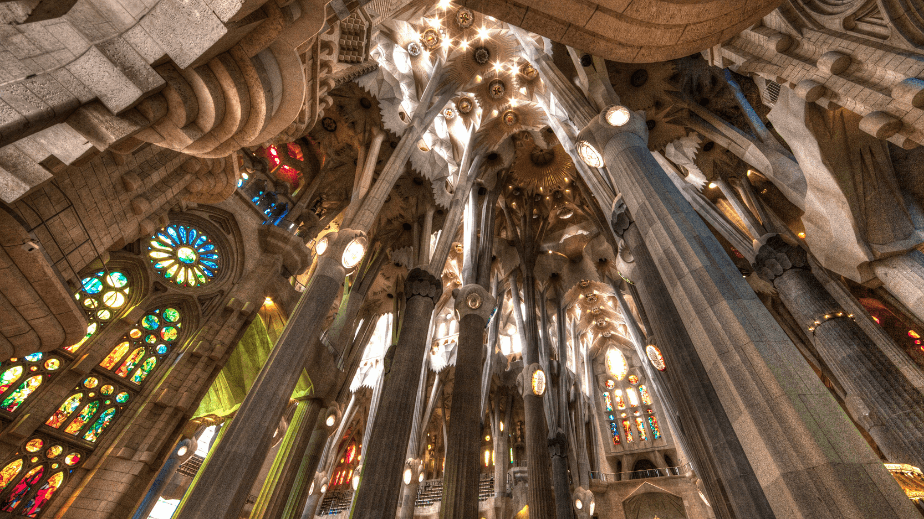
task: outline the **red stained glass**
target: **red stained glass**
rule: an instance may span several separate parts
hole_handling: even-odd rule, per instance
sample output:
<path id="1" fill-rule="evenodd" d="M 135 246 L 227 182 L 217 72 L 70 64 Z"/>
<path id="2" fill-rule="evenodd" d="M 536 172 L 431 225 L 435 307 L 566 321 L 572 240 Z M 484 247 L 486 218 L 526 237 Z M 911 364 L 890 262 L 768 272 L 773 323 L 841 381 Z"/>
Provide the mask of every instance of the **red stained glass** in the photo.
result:
<path id="1" fill-rule="evenodd" d="M 298 175 L 298 171 L 288 165 L 281 165 L 276 173 L 277 177 L 293 186 L 297 186 L 299 182 Z"/>
<path id="2" fill-rule="evenodd" d="M 50 499 L 54 493 L 60 486 L 63 481 L 64 476 L 63 472 L 57 472 L 50 477 L 47 481 L 36 493 L 36 494 L 25 507 L 25 516 L 34 517 Z"/>
<path id="3" fill-rule="evenodd" d="M 301 147 L 297 144 L 293 142 L 287 143 L 288 156 L 299 161 L 304 161 L 304 156 L 302 152 Z"/>
<path id="4" fill-rule="evenodd" d="M 44 470 L 43 466 L 37 466 L 24 476 L 13 488 L 11 493 L 0 507 L 0 510 L 7 512 L 12 512 L 19 504 L 29 489 L 41 479 Z"/>
<path id="5" fill-rule="evenodd" d="M 271 165 L 270 170 L 274 169 L 280 165 L 281 161 L 277 150 L 275 146 L 270 146 L 265 149 L 265 154 Z"/>

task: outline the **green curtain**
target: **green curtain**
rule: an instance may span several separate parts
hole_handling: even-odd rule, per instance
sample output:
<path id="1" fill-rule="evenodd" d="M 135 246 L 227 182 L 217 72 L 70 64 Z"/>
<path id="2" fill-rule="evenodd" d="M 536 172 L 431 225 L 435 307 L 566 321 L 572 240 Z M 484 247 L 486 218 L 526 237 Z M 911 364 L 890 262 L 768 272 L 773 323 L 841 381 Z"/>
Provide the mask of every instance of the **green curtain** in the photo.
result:
<path id="1" fill-rule="evenodd" d="M 224 418 L 236 412 L 259 374 L 271 351 L 285 326 L 285 318 L 275 305 L 268 304 L 263 306 L 234 349 L 227 362 L 216 378 L 194 414 L 193 419 L 206 416 L 214 416 Z M 307 373 L 303 370 L 292 396 L 295 399 L 303 398 L 312 393 L 313 388 Z"/>

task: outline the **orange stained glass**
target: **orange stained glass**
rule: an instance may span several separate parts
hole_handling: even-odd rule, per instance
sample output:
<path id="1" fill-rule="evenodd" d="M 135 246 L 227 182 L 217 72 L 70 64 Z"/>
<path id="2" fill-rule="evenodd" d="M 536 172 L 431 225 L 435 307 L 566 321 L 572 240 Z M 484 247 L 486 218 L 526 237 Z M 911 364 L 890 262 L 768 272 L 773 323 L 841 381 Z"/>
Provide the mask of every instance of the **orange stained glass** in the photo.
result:
<path id="1" fill-rule="evenodd" d="M 125 354 L 129 350 L 130 344 L 128 341 L 124 341 L 115 347 L 100 365 L 106 369 L 112 369 L 116 364 Z"/>
<path id="2" fill-rule="evenodd" d="M 288 153 L 291 158 L 301 161 L 304 161 L 304 156 L 302 152 L 301 148 L 297 143 L 291 142 L 287 144 Z"/>
<path id="3" fill-rule="evenodd" d="M 66 433 L 77 435 L 82 428 L 95 414 L 99 407 L 99 401 L 93 401 L 86 405 L 79 414 L 68 426 L 65 430 Z"/>
<path id="4" fill-rule="evenodd" d="M 5 391 L 14 383 L 19 379 L 23 372 L 23 366 L 15 366 L 8 369 L 1 374 L 0 375 L 0 393 Z"/>
<path id="5" fill-rule="evenodd" d="M 643 418 L 637 417 L 635 420 L 637 429 L 639 433 L 639 437 L 641 441 L 645 441 L 648 439 L 647 436 Z"/>
<path id="6" fill-rule="evenodd" d="M 139 347 L 131 353 L 127 359 L 126 359 L 115 373 L 121 377 L 126 377 L 131 370 L 137 365 L 144 353 L 144 347 Z"/>
<path id="7" fill-rule="evenodd" d="M 617 389 L 613 393 L 616 403 L 618 409 L 625 409 L 626 407 L 625 401 L 624 399 L 622 390 Z"/>
<path id="8" fill-rule="evenodd" d="M 638 389 L 641 395 L 641 399 L 643 404 L 648 405 L 652 405 L 652 400 L 650 395 L 645 385 L 639 385 Z"/>
<path id="9" fill-rule="evenodd" d="M 7 512 L 12 512 L 20 503 L 27 492 L 40 480 L 44 470 L 43 466 L 39 465 L 26 474 L 13 488 L 11 493 L 0 507 L 0 510 Z"/>
<path id="10" fill-rule="evenodd" d="M 2 491 L 14 478 L 22 468 L 23 464 L 23 459 L 17 459 L 10 463 L 1 470 L 0 471 L 0 491 Z"/>
<path id="11" fill-rule="evenodd" d="M 14 412 L 34 391 L 42 383 L 43 379 L 42 375 L 36 375 L 27 379 L 5 399 L 0 404 L 0 408 L 8 412 Z"/>
<path id="12" fill-rule="evenodd" d="M 622 422 L 623 431 L 627 442 L 633 442 L 633 436 L 629 419 L 623 419 Z"/>
<path id="13" fill-rule="evenodd" d="M 78 407 L 81 402 L 83 394 L 82 393 L 78 393 L 71 396 L 62 403 L 61 405 L 45 423 L 49 426 L 55 428 L 59 428 Z"/>
<path id="14" fill-rule="evenodd" d="M 63 471 L 59 471 L 51 476 L 41 488 L 36 493 L 35 497 L 26 505 L 24 514 L 30 517 L 34 517 L 50 499 L 56 490 L 59 488 L 63 481 L 64 475 Z"/>

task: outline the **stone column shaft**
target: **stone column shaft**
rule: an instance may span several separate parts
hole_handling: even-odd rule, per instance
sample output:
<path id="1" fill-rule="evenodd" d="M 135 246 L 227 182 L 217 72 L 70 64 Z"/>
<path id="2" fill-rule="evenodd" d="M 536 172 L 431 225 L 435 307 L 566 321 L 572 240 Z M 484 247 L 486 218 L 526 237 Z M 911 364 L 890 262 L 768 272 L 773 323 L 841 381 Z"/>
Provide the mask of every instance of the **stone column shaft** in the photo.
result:
<path id="1" fill-rule="evenodd" d="M 780 237 L 770 237 L 759 250 L 755 270 L 760 275 L 774 284 L 783 303 L 800 325 L 804 326 L 812 338 L 818 353 L 847 393 L 846 405 L 854 419 L 869 432 L 889 461 L 895 463 L 907 463 L 917 466 L 924 464 L 924 394 L 914 387 L 829 293 L 808 268 L 806 254 L 800 247 L 786 243 Z"/>
<path id="2" fill-rule="evenodd" d="M 481 384 L 484 359 L 484 339 L 487 320 L 494 307 L 494 298 L 480 285 L 467 285 L 455 291 L 457 312 L 461 316 L 450 418 L 448 426 L 448 443 L 446 447 L 446 461 L 443 479 L 443 495 L 440 515 L 441 519 L 477 519 L 480 469 L 480 438 L 482 429 L 481 402 Z"/>
<path id="3" fill-rule="evenodd" d="M 263 519 L 276 518 L 280 516 L 288 498 L 290 489 L 299 468 L 303 456 L 315 426 L 321 407 L 318 402 L 311 400 L 305 400 L 297 403 L 295 412 L 278 449 L 274 462 L 254 505 L 249 517 L 253 519 Z"/>
<path id="4" fill-rule="evenodd" d="M 351 517 L 367 519 L 394 519 L 396 511 L 416 395 L 413 390 L 407 390 L 417 386 L 421 363 L 426 349 L 426 338 L 435 303 L 442 291 L 441 281 L 423 269 L 413 269 L 404 284 L 407 301 L 399 338 L 389 367 L 386 359 L 386 370 L 381 400 L 368 444 L 363 446 L 363 469 Z"/>
<path id="5" fill-rule="evenodd" d="M 877 277 L 882 281 L 885 288 L 920 320 L 924 322 L 924 254 L 916 249 L 905 254 L 894 256 L 873 262 L 871 266 Z"/>
<path id="6" fill-rule="evenodd" d="M 755 473 L 776 516 L 791 518 L 829 518 L 903 517 L 911 514 L 911 504 L 859 434 L 855 433 L 843 412 L 747 283 L 713 235 L 657 163 L 646 146 L 647 132 L 644 121 L 634 114 L 621 128 L 608 125 L 600 114 L 581 134 L 599 143 L 609 176 L 619 189 L 671 297 L 684 310 L 680 316 L 713 384 L 722 388 L 719 396 L 750 463 L 761 463 Z"/>
<path id="7" fill-rule="evenodd" d="M 206 517 L 217 519 L 237 519 L 246 499 L 249 489 L 257 475 L 269 449 L 275 428 L 266 426 L 278 422 L 302 371 L 310 357 L 318 352 L 306 346 L 320 334 L 320 326 L 338 292 L 345 275 L 340 257 L 351 236 L 347 233 L 333 239 L 325 255 L 320 258 L 318 269 L 291 316 L 285 329 L 233 420 L 223 432 L 223 439 L 200 472 L 200 476 L 176 515 L 176 519 L 195 519 Z"/>
<path id="8" fill-rule="evenodd" d="M 313 476 L 317 469 L 330 432 L 323 422 L 326 414 L 323 412 L 318 415 L 307 446 L 300 461 L 297 473 L 293 482 L 289 487 L 289 491 L 285 494 L 286 500 L 284 507 L 279 515 L 266 515 L 270 518 L 295 519 L 300 519 L 305 508 L 311 489 L 311 485 L 314 480 Z"/>

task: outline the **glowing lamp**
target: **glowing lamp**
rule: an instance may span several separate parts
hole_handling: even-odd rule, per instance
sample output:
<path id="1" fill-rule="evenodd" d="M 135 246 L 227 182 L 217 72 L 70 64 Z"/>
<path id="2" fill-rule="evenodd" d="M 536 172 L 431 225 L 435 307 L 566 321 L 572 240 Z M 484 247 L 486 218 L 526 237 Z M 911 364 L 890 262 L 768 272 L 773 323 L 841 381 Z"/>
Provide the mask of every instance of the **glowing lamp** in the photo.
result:
<path id="1" fill-rule="evenodd" d="M 422 472 L 421 472 L 418 477 L 418 482 L 421 483 L 424 481 L 424 476 L 426 475 Z"/>
<path id="2" fill-rule="evenodd" d="M 342 257 L 342 265 L 348 269 L 355 267 L 362 259 L 365 251 L 366 243 L 366 239 L 361 236 L 353 239 L 345 248 Z"/>
<path id="3" fill-rule="evenodd" d="M 405 485 L 409 485 L 412 480 L 413 476 L 413 472 L 411 468 L 407 468 L 404 470 L 403 477 L 403 481 Z"/>
<path id="4" fill-rule="evenodd" d="M 646 348 L 646 353 L 651 363 L 654 367 L 660 371 L 665 371 L 666 367 L 663 356 L 660 351 L 656 346 L 652 345 L 648 345 Z"/>
<path id="5" fill-rule="evenodd" d="M 582 510 L 583 508 L 583 503 L 581 499 L 580 498 L 576 498 L 574 502 L 575 508 L 578 510 Z"/>
<path id="6" fill-rule="evenodd" d="M 322 494 L 327 492 L 328 488 L 328 485 L 325 483 L 324 485 L 323 483 L 320 489 L 320 490 Z"/>
<path id="7" fill-rule="evenodd" d="M 531 385 L 533 394 L 537 396 L 541 396 L 544 394 L 546 387 L 546 378 L 544 372 L 540 369 L 536 369 L 538 370 L 534 371 L 531 380 Z"/>
<path id="8" fill-rule="evenodd" d="M 188 447 L 186 445 L 182 445 L 177 451 L 177 456 L 180 457 L 184 456 L 188 451 Z"/>
<path id="9" fill-rule="evenodd" d="M 328 248 L 329 244 L 329 238 L 326 236 L 320 239 L 315 246 L 315 251 L 318 256 L 322 256 Z"/>
<path id="10" fill-rule="evenodd" d="M 578 155 L 589 166 L 595 168 L 601 168 L 604 164 L 603 158 L 599 151 L 591 144 L 585 140 L 578 141 L 576 146 Z"/>
<path id="11" fill-rule="evenodd" d="M 332 413 L 326 419 L 325 423 L 327 427 L 330 427 L 334 425 L 336 421 L 336 415 Z"/>
<path id="12" fill-rule="evenodd" d="M 358 488 L 360 481 L 360 476 L 357 472 L 357 474 L 353 476 L 351 484 L 354 491 L 358 490 Z"/>
<path id="13" fill-rule="evenodd" d="M 627 108 L 623 106 L 612 106 L 606 110 L 604 117 L 607 123 L 615 127 L 620 127 L 625 125 L 629 121 L 631 114 Z"/>

